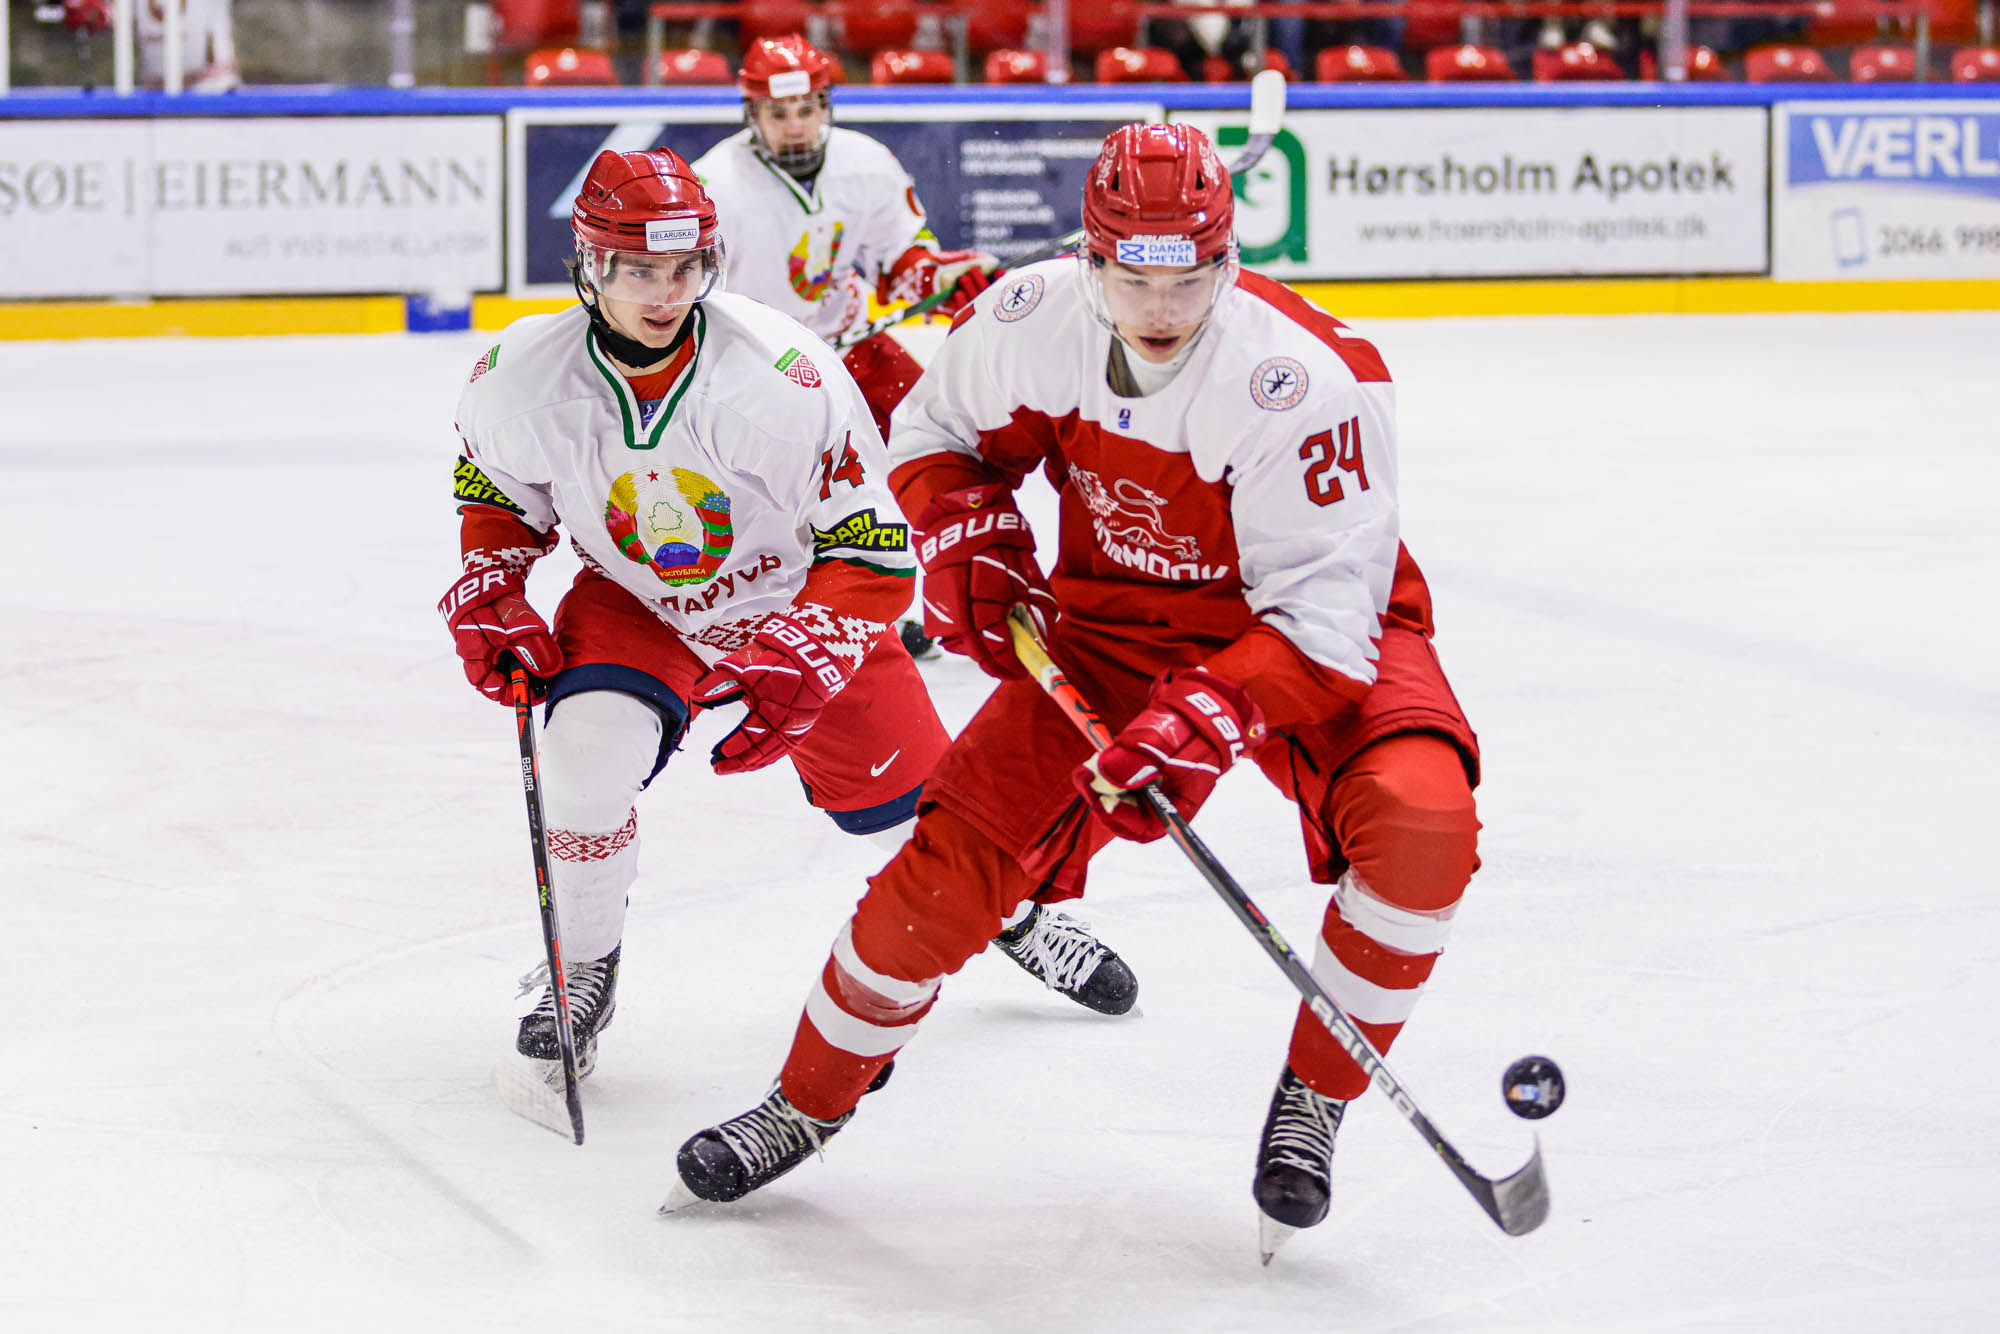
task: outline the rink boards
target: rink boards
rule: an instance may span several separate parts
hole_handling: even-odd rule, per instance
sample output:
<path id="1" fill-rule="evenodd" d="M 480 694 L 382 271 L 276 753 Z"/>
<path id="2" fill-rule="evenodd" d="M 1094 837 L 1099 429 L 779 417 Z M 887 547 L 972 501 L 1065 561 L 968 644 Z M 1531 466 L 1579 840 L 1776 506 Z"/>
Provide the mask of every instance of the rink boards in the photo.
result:
<path id="1" fill-rule="evenodd" d="M 2000 99 L 1957 86 L 1522 85 L 1295 86 L 1278 139 L 1238 186 L 1238 230 L 1246 263 L 1353 315 L 2000 309 Z M 301 92 L 273 89 L 214 98 L 15 93 L 0 128 L 0 253 L 22 258 L 0 267 L 0 337 L 390 331 L 469 305 L 474 327 L 497 327 L 525 311 L 566 303 L 567 201 L 596 151 L 668 146 L 692 158 L 739 124 L 733 90 L 485 90 Z M 1246 137 L 1244 87 L 1161 85 L 1010 90 L 970 88 L 843 89 L 840 122 L 885 140 L 911 169 L 942 243 L 1013 257 L 1077 226 L 1082 173 L 1108 125 L 1159 116 L 1200 124 L 1227 152 Z M 88 265 L 26 260 L 88 253 Z"/>

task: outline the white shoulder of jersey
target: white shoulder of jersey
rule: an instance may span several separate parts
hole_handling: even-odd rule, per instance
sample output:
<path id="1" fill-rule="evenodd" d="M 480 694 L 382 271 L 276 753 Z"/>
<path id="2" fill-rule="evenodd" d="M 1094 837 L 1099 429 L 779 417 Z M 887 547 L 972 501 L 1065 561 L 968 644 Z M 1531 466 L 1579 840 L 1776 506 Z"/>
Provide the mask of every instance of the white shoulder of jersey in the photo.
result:
<path id="1" fill-rule="evenodd" d="M 522 413 L 575 394 L 574 377 L 583 355 L 583 341 L 589 315 L 580 303 L 566 311 L 527 316 L 510 324 L 475 362 L 461 395 L 457 418 L 460 432 L 470 437 Z"/>
<path id="2" fill-rule="evenodd" d="M 759 166 L 752 143 L 753 132 L 746 127 L 720 141 L 689 164 L 706 188 L 729 187 L 746 168 Z"/>
<path id="3" fill-rule="evenodd" d="M 710 296 L 702 304 L 708 320 L 702 352 L 703 364 L 692 392 L 755 424 L 762 433 L 780 440 L 822 442 L 840 419 L 854 411 L 848 391 L 853 385 L 837 355 L 824 341 L 787 315 L 749 297 L 725 292 Z"/>
<path id="4" fill-rule="evenodd" d="M 857 176 L 879 176 L 892 178 L 900 185 L 906 181 L 907 172 L 891 150 L 878 140 L 864 133 L 836 125 L 830 131 L 825 167 L 842 177 Z"/>

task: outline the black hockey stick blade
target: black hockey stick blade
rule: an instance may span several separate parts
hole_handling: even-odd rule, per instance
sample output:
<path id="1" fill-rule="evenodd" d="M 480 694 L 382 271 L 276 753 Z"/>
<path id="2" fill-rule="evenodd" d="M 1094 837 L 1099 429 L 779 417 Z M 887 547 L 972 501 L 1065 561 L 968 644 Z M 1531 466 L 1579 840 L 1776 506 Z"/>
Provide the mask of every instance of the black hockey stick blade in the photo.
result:
<path id="1" fill-rule="evenodd" d="M 1510 1175 L 1494 1180 L 1475 1171 L 1448 1145 L 1437 1146 L 1448 1166 L 1501 1229 L 1510 1236 L 1522 1236 L 1538 1228 L 1548 1218 L 1550 1202 L 1539 1140 L 1536 1136 L 1532 1155 L 1526 1164 Z"/>

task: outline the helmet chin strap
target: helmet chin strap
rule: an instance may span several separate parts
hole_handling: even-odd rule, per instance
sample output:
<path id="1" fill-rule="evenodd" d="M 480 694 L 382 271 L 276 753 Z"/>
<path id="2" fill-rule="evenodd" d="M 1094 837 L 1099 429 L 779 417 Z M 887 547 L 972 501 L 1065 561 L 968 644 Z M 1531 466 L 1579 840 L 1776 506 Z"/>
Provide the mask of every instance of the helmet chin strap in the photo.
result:
<path id="1" fill-rule="evenodd" d="M 647 370 L 667 359 L 689 334 L 692 322 L 684 319 L 675 337 L 665 347 L 655 348 L 621 333 L 609 324 L 600 311 L 593 292 L 581 277 L 581 265 L 572 264 L 572 277 L 579 299 L 587 311 L 592 329 L 601 347 L 621 364 L 636 370 Z"/>

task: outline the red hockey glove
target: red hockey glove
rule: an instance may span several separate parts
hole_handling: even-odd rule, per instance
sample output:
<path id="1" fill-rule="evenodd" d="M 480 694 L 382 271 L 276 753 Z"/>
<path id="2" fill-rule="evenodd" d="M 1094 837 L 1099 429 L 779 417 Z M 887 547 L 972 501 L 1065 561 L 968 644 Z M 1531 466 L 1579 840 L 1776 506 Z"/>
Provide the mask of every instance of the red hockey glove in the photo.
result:
<path id="1" fill-rule="evenodd" d="M 1029 674 L 1016 658 L 1006 617 L 1015 603 L 1027 603 L 1045 634 L 1058 615 L 1056 602 L 1035 555 L 1033 534 L 1004 486 L 989 484 L 940 494 L 927 506 L 918 522 L 918 557 L 924 569 L 925 632 L 949 650 L 969 657 L 992 677 L 1023 680 Z"/>
<path id="2" fill-rule="evenodd" d="M 918 302 L 943 292 L 951 295 L 934 308 L 936 312 L 948 316 L 957 313 L 990 284 L 1000 264 L 996 257 L 974 251 L 950 251 L 934 252 L 919 246 L 906 251 L 883 275 L 876 294 L 884 302 Z"/>
<path id="3" fill-rule="evenodd" d="M 1154 841 L 1168 831 L 1165 823 L 1147 802 L 1127 794 L 1156 780 L 1184 818 L 1192 818 L 1222 775 L 1248 747 L 1260 743 L 1266 731 L 1262 712 L 1245 690 L 1201 668 L 1168 673 L 1153 684 L 1146 707 L 1114 737 L 1111 745 L 1074 770 L 1073 782 L 1089 801 L 1090 811 L 1118 836 L 1140 842 Z"/>
<path id="4" fill-rule="evenodd" d="M 826 642 L 793 617 L 775 613 L 763 622 L 750 645 L 719 662 L 695 684 L 690 701 L 699 708 L 711 708 L 740 699 L 749 706 L 749 716 L 713 748 L 711 762 L 716 773 L 726 775 L 759 769 L 786 755 L 807 734 L 824 708 L 846 685 L 852 671 L 830 651 Z"/>
<path id="5" fill-rule="evenodd" d="M 536 699 L 544 693 L 544 682 L 562 668 L 563 657 L 548 626 L 524 597 L 525 574 L 497 566 L 466 573 L 439 602 L 438 609 L 451 632 L 469 681 L 490 699 L 507 700 L 509 670 L 502 657 L 509 654 L 527 670 Z"/>

